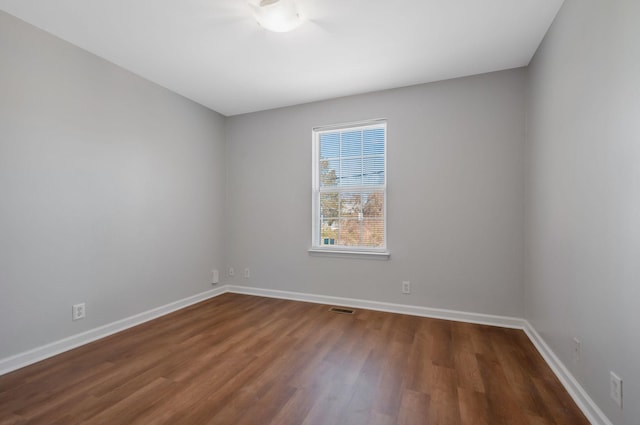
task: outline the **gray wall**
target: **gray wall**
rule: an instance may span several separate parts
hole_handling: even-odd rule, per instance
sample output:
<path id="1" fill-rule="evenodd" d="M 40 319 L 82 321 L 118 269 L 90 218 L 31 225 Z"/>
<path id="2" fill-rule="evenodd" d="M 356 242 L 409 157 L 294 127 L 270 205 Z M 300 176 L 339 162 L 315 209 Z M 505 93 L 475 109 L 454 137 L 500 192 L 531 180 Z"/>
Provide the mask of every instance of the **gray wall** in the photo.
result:
<path id="1" fill-rule="evenodd" d="M 4 357 L 210 289 L 210 269 L 222 265 L 222 202 L 224 198 L 224 131 L 223 117 L 20 21 L 0 11 L 0 358 Z M 87 319 L 71 322 L 71 304 L 86 301 Z"/>
<path id="2" fill-rule="evenodd" d="M 638 1 L 567 0 L 530 66 L 528 137 L 527 255 L 525 300 L 527 317 L 614 424 L 638 425 L 640 416 L 640 313 L 640 159 L 640 5 Z M 623 378 L 625 404 L 623 413 L 609 398 L 609 370 L 615 371 Z M 572 339 L 575 335 L 582 341 L 583 349 L 582 357 L 576 364 L 571 357 Z"/>
<path id="3" fill-rule="evenodd" d="M 524 182 L 523 165 L 526 71 L 519 69 L 232 117 L 227 119 L 227 258 L 238 273 L 228 283 L 310 293 L 522 317 Z M 362 120 L 371 118 L 388 118 L 388 246 L 392 256 L 389 261 L 318 257 L 308 254 L 311 242 L 311 131 L 314 126 Z M 412 295 L 401 295 L 401 280 L 412 281 Z M 242 272 L 246 266 L 251 268 L 251 279 L 245 279 Z"/>

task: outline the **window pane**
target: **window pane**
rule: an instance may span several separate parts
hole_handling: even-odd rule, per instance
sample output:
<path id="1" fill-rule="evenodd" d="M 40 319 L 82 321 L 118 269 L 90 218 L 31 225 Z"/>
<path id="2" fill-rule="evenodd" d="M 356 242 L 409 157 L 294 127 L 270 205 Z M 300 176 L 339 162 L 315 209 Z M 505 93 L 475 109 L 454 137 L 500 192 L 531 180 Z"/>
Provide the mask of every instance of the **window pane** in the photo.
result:
<path id="1" fill-rule="evenodd" d="M 339 227 L 338 220 L 321 220 L 320 239 L 320 245 L 336 245 L 338 241 Z"/>
<path id="2" fill-rule="evenodd" d="M 363 159 L 364 170 L 363 175 L 363 185 L 384 185 L 384 157 L 370 157 Z"/>
<path id="3" fill-rule="evenodd" d="M 384 191 L 376 191 L 374 192 L 364 193 L 362 196 L 362 201 L 363 205 L 362 210 L 364 218 L 384 218 Z"/>
<path id="4" fill-rule="evenodd" d="M 320 158 L 336 158 L 339 156 L 340 138 L 340 133 L 336 132 L 332 133 L 325 133 L 320 135 Z"/>
<path id="5" fill-rule="evenodd" d="M 324 187 L 327 186 L 336 186 L 338 183 L 338 177 L 340 161 L 336 159 L 334 160 L 320 160 L 320 186 Z"/>
<path id="6" fill-rule="evenodd" d="M 379 247 L 384 246 L 384 223 L 383 219 L 364 219 L 362 227 L 362 245 L 372 247 Z"/>
<path id="7" fill-rule="evenodd" d="M 364 139 L 363 154 L 365 155 L 384 154 L 384 150 L 385 132 L 383 128 L 377 128 L 375 129 L 370 129 L 364 130 L 363 139 Z"/>
<path id="8" fill-rule="evenodd" d="M 362 156 L 362 131 L 358 130 L 359 131 L 347 131 L 342 133 L 342 138 L 341 157 Z"/>
<path id="9" fill-rule="evenodd" d="M 361 197 L 361 193 L 351 193 L 345 192 L 340 194 L 340 217 L 351 217 L 357 219 L 361 217 L 362 206 Z"/>
<path id="10" fill-rule="evenodd" d="M 342 164 L 341 171 L 339 177 L 339 186 L 347 186 L 362 185 L 362 158 L 355 158 L 351 159 L 342 160 Z"/>
<path id="11" fill-rule="evenodd" d="M 320 209 L 321 219 L 338 219 L 338 214 L 339 194 L 336 192 L 326 192 L 320 194 Z"/>
<path id="12" fill-rule="evenodd" d="M 361 234 L 360 230 L 361 226 L 361 222 L 357 219 L 340 219 L 340 230 L 339 237 L 338 241 L 340 245 L 345 246 L 360 246 Z"/>

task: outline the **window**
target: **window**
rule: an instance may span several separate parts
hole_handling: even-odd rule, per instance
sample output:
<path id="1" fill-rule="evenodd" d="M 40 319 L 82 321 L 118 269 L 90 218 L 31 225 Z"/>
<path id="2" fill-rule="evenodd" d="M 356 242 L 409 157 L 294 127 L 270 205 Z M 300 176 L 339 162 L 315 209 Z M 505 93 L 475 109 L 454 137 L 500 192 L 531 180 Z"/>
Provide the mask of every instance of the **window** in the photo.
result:
<path id="1" fill-rule="evenodd" d="M 313 129 L 313 222 L 312 251 L 321 251 L 386 254 L 386 120 L 376 120 L 338 126 L 317 128 Z"/>

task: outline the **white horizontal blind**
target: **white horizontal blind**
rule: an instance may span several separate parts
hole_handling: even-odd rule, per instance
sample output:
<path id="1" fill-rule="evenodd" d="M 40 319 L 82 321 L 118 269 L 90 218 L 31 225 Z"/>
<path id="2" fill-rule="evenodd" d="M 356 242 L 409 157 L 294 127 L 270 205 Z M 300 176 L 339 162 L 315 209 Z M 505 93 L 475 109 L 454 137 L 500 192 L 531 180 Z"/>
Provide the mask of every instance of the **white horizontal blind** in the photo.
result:
<path id="1" fill-rule="evenodd" d="M 386 247 L 386 121 L 376 121 L 369 123 L 361 123 L 335 128 L 314 130 L 314 211 L 313 242 L 314 248 L 359 250 L 366 251 L 384 251 Z"/>

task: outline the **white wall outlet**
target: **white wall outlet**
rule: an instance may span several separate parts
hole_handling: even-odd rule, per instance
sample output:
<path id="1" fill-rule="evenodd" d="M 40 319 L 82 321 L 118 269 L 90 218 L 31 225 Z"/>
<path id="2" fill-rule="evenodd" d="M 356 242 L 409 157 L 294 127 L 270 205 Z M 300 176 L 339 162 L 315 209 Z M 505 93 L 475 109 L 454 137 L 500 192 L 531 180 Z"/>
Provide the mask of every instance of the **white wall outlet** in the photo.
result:
<path id="1" fill-rule="evenodd" d="M 244 273 L 244 277 L 247 279 L 249 279 L 251 275 L 250 273 L 250 269 L 249 268 L 245 268 Z"/>
<path id="2" fill-rule="evenodd" d="M 229 267 L 228 271 L 228 275 L 230 276 L 234 276 L 235 275 L 235 271 L 233 267 Z"/>
<path id="3" fill-rule="evenodd" d="M 622 409 L 623 392 L 622 379 L 613 372 L 611 370 L 610 375 L 610 396 L 613 401 Z"/>
<path id="4" fill-rule="evenodd" d="M 402 284 L 402 293 L 405 294 L 410 294 L 411 292 L 411 285 L 410 281 L 403 281 Z"/>
<path id="5" fill-rule="evenodd" d="M 85 318 L 86 311 L 85 307 L 85 303 L 79 303 L 81 304 L 76 304 L 72 306 L 72 320 L 74 321 L 79 320 Z"/>
<path id="6" fill-rule="evenodd" d="M 572 342 L 572 359 L 574 363 L 578 363 L 580 361 L 582 348 L 581 346 L 581 342 L 577 337 L 573 337 Z"/>
<path id="7" fill-rule="evenodd" d="M 219 273 L 217 269 L 213 269 L 212 271 L 211 282 L 212 284 L 216 284 L 219 283 Z"/>

